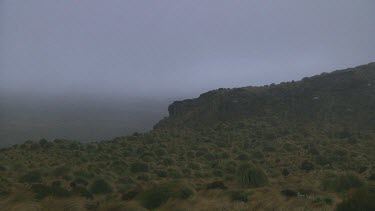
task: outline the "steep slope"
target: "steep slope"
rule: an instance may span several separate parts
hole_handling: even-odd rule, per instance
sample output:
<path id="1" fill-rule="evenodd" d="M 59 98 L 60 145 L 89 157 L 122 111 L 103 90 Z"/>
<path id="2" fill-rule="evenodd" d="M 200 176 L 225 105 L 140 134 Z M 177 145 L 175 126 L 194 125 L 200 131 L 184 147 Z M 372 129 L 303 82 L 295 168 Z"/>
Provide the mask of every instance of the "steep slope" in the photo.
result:
<path id="1" fill-rule="evenodd" d="M 199 98 L 175 102 L 168 108 L 170 116 L 161 121 L 149 133 L 138 133 L 104 142 L 83 143 L 65 140 L 49 140 L 30 141 L 0 150 L 0 210 L 81 209 L 94 210 L 143 210 L 147 209 L 174 210 L 333 210 L 343 200 L 347 200 L 339 206 L 340 211 L 354 206 L 363 210 L 374 210 L 375 168 L 375 62 L 370 64 L 323 74 L 298 81 L 260 87 L 248 87 L 232 89 L 221 89 L 202 94 Z"/>

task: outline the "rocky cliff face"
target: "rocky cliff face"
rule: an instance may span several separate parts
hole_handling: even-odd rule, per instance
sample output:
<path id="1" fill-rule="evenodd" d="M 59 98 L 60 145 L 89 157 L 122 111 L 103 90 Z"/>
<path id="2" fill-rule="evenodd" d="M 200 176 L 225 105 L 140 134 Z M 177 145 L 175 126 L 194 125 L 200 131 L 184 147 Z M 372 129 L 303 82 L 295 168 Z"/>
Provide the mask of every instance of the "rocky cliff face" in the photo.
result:
<path id="1" fill-rule="evenodd" d="M 245 119 L 246 118 L 275 118 L 281 121 L 305 121 L 327 122 L 335 124 L 344 124 L 348 121 L 354 121 L 358 127 L 366 127 L 370 124 L 375 125 L 375 62 L 370 64 L 323 74 L 311 77 L 305 78 L 300 81 L 287 82 L 276 85 L 271 85 L 259 87 L 247 87 L 231 89 L 220 89 L 208 92 L 201 95 L 197 98 L 180 101 L 176 101 L 168 107 L 169 117 L 159 123 L 156 127 L 167 127 L 173 125 L 181 125 L 189 127 L 196 127 L 209 126 L 221 122 Z"/>

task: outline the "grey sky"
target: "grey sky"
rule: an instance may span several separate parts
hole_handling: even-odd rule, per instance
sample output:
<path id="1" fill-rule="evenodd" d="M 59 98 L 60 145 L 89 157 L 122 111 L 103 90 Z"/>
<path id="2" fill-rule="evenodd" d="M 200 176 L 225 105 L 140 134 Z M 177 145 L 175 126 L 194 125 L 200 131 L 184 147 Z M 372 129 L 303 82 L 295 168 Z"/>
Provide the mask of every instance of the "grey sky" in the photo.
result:
<path id="1" fill-rule="evenodd" d="M 38 95 L 80 93 L 93 95 L 146 96 L 162 96 L 197 95 L 205 91 L 221 87 L 235 87 L 251 85 L 259 85 L 296 79 L 322 72 L 363 64 L 375 60 L 375 0 L 323 0 L 305 1 L 297 0 L 271 1 L 201 0 L 171 1 L 159 0 L 154 1 L 98 0 L 0 0 L 0 88 L 2 92 L 33 93 Z"/>

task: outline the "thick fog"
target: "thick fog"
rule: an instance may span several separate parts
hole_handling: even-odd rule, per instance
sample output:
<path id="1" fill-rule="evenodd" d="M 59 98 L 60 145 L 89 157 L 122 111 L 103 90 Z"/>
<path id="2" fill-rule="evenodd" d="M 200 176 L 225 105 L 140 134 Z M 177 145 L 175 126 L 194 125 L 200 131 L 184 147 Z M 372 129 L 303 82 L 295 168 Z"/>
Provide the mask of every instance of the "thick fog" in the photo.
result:
<path id="1" fill-rule="evenodd" d="M 154 1 L 100 0 L 40 0 L 26 1 L 1 0 L 1 38 L 1 71 L 0 87 L 3 92 L 63 94 L 78 93 L 97 95 L 144 96 L 162 96 L 197 95 L 201 92 L 220 87 L 235 87 L 249 85 L 257 85 L 295 79 L 321 72 L 367 63 L 374 60 L 375 52 L 375 2 L 371 0 L 354 1 L 350 0 L 333 0 L 309 1 L 291 0 L 285 1 L 189 0 L 185 1 L 163 0 Z"/>
<path id="2" fill-rule="evenodd" d="M 158 119 L 166 115 L 166 107 L 172 100 L 194 97 L 205 91 L 222 87 L 238 87 L 252 85 L 260 85 L 298 79 L 323 72 L 369 63 L 375 59 L 375 0 L 332 0 L 308 1 L 293 0 L 277 1 L 197 0 L 176 1 L 172 0 L 145 1 L 131 0 L 32 0 L 0 0 L 0 92 L 1 98 L 0 135 L 9 142 L 16 139 L 14 134 L 23 134 L 22 138 L 60 137 L 71 132 L 67 129 L 52 133 L 67 125 L 74 131 L 87 131 L 88 136 L 69 135 L 65 138 L 85 139 L 112 137 L 126 130 L 103 131 L 103 135 L 95 135 L 92 131 L 98 131 L 101 125 L 85 128 L 88 123 L 99 122 L 131 113 L 134 117 L 123 117 L 127 122 L 112 122 L 101 128 L 131 128 L 130 131 L 151 127 Z M 87 108 L 90 104 L 99 105 L 102 110 Z M 95 121 L 91 116 L 103 116 Z M 65 109 L 55 105 L 66 105 Z"/>

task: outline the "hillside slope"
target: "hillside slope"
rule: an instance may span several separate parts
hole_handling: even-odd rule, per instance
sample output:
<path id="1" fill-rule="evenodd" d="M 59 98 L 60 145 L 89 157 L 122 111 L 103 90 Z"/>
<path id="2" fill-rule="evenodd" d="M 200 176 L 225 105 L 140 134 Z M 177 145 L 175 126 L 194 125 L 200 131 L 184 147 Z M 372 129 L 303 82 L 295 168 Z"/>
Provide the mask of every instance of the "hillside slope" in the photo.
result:
<path id="1" fill-rule="evenodd" d="M 370 64 L 333 72 L 305 78 L 300 81 L 285 82 L 277 85 L 269 85 L 261 87 L 247 87 L 231 89 L 219 89 L 202 94 L 198 98 L 181 101 L 176 101 L 168 107 L 169 117 L 156 126 L 167 125 L 173 125 L 193 127 L 210 126 L 219 122 L 236 121 L 248 118 L 254 119 L 267 117 L 278 118 L 282 121 L 290 121 L 293 123 L 303 123 L 310 122 L 328 124 L 338 124 L 359 129 L 375 129 L 375 62 Z"/>
<path id="2" fill-rule="evenodd" d="M 333 210 L 339 204 L 338 211 L 353 207 L 369 210 L 374 209 L 375 151 L 375 62 L 370 64 L 323 74 L 298 81 L 260 87 L 248 87 L 232 89 L 219 89 L 203 94 L 199 98 L 175 102 L 169 106 L 169 116 L 155 125 L 155 129 L 147 133 L 136 133 L 131 136 L 120 137 L 110 141 L 85 144 L 67 140 L 49 140 L 30 141 L 0 150 L 0 210 L 144 210 L 148 209 L 168 210 Z"/>

